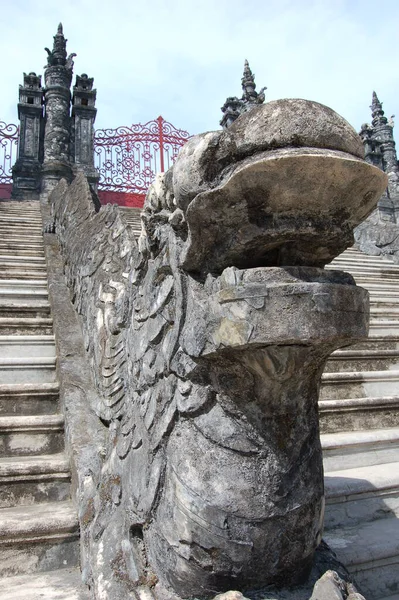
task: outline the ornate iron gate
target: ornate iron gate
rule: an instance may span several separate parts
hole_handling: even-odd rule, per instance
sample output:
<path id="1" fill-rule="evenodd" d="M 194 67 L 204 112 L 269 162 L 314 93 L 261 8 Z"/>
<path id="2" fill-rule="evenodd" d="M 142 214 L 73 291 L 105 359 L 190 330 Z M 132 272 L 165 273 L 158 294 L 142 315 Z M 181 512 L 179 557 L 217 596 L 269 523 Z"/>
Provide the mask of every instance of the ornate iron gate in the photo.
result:
<path id="1" fill-rule="evenodd" d="M 180 149 L 191 136 L 187 132 L 176 128 L 160 116 L 158 118 L 143 125 L 135 124 L 130 127 L 120 127 L 116 129 L 110 129 L 96 130 L 94 143 L 95 165 L 100 174 L 99 188 L 101 201 L 110 201 L 134 206 L 141 206 L 148 188 L 154 179 L 157 172 L 164 172 L 172 165 Z"/>
<path id="2" fill-rule="evenodd" d="M 0 198 L 9 198 L 11 193 L 12 183 L 12 167 L 18 156 L 18 139 L 19 129 L 17 125 L 13 124 L 7 124 L 4 122 L 0 121 Z"/>
<path id="3" fill-rule="evenodd" d="M 129 127 L 122 126 L 115 129 L 101 129 L 95 131 L 94 144 L 95 165 L 100 174 L 99 189 L 99 195 L 102 203 L 110 202 L 131 206 L 142 206 L 148 188 L 154 179 L 157 172 L 162 172 L 168 169 L 173 163 L 180 149 L 191 136 L 186 131 L 178 129 L 160 117 L 143 125 L 139 124 L 134 124 Z M 10 198 L 12 183 L 12 167 L 17 157 L 18 151 L 18 139 L 19 129 L 17 125 L 0 122 L 0 198 Z"/>

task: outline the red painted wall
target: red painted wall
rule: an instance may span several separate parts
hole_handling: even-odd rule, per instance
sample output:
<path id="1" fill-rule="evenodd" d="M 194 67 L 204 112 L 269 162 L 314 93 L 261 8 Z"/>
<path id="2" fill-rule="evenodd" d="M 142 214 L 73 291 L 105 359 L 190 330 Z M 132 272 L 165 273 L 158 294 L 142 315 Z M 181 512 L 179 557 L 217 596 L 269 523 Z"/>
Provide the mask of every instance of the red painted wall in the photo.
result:
<path id="1" fill-rule="evenodd" d="M 142 208 L 145 200 L 145 194 L 131 193 L 117 192 L 104 190 L 100 190 L 98 193 L 99 198 L 102 205 L 110 203 L 113 204 L 117 204 L 122 206 Z M 11 199 L 12 183 L 9 184 L 0 184 L 0 200 L 5 199 Z"/>
<path id="2" fill-rule="evenodd" d="M 0 199 L 10 199 L 11 197 L 12 185 L 11 183 L 9 184 L 0 184 Z"/>
<path id="3" fill-rule="evenodd" d="M 145 198 L 145 194 L 123 192 L 119 192 L 103 190 L 99 190 L 98 193 L 99 198 L 102 205 L 110 203 L 113 204 L 117 204 L 120 206 L 133 207 L 142 208 L 144 203 Z"/>

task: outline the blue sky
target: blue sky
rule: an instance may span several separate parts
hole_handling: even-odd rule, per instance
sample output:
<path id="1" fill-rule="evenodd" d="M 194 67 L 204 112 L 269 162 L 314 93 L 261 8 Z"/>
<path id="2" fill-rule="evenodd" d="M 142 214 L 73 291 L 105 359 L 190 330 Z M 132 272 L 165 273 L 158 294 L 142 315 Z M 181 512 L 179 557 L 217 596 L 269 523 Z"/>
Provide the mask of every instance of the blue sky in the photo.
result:
<path id="1" fill-rule="evenodd" d="M 52 0 L 15 0 L 2 6 L 2 33 L 0 41 L 2 59 L 2 91 L 0 97 L 0 120 L 16 123 L 18 86 L 22 81 L 22 72 L 42 72 L 46 59 L 45 46 L 50 47 L 59 21 L 63 22 L 69 52 L 76 52 L 75 74 L 85 72 L 94 79 L 98 94 L 96 128 L 113 127 L 152 120 L 160 114 L 176 126 L 194 133 L 219 128 L 220 109 L 227 95 L 241 95 L 240 84 L 245 57 L 255 73 L 258 88 L 267 86 L 266 99 L 300 97 L 318 101 L 328 105 L 342 115 L 357 129 L 371 117 L 369 108 L 373 88 L 377 91 L 387 116 L 397 114 L 399 122 L 399 3 L 395 0 L 361 0 L 150 0 L 146 4 L 141 0 L 67 0 L 57 3 Z"/>

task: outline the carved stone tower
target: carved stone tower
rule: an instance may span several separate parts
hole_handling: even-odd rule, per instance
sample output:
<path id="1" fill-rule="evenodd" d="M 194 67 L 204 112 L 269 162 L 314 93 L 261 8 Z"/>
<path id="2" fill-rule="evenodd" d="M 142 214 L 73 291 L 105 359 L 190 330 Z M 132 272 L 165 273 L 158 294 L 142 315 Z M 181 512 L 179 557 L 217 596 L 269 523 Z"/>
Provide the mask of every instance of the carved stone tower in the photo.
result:
<path id="1" fill-rule="evenodd" d="M 228 128 L 240 115 L 246 112 L 255 106 L 263 103 L 265 99 L 264 91 L 268 88 L 262 88 L 259 93 L 256 91 L 255 76 L 250 69 L 248 61 L 245 59 L 243 76 L 241 82 L 243 93 L 241 99 L 234 97 L 228 97 L 221 109 L 223 113 L 223 117 L 219 124 L 225 129 Z"/>
<path id="2" fill-rule="evenodd" d="M 48 65 L 45 71 L 45 121 L 44 144 L 44 156 L 42 172 L 42 193 L 48 193 L 53 189 L 61 177 L 65 177 L 67 181 L 71 179 L 72 171 L 70 161 L 70 111 L 71 95 L 70 88 L 72 77 L 74 53 L 67 58 L 66 47 L 66 40 L 63 34 L 62 24 L 60 23 L 54 39 L 53 50 L 46 49 L 48 56 Z"/>
<path id="3" fill-rule="evenodd" d="M 363 124 L 360 133 L 365 149 L 365 159 L 370 163 L 380 168 L 388 174 L 388 186 L 386 191 L 378 202 L 378 210 L 380 220 L 385 221 L 399 222 L 399 170 L 398 161 L 393 134 L 393 117 L 388 120 L 384 114 L 381 103 L 375 91 L 372 96 L 372 103 L 370 107 L 372 114 L 372 124 Z"/>
<path id="4" fill-rule="evenodd" d="M 13 186 L 12 197 L 16 199 L 38 199 L 40 194 L 45 199 L 61 178 L 70 181 L 74 173 L 79 170 L 84 171 L 90 183 L 96 188 L 99 176 L 94 166 L 94 121 L 97 112 L 95 106 L 96 92 L 93 88 L 93 79 L 84 74 L 76 77 L 76 83 L 73 89 L 73 106 L 71 115 L 71 85 L 73 70 L 73 58 L 76 54 L 67 55 L 66 48 L 67 41 L 64 36 L 61 22 L 55 36 L 52 50 L 45 48 L 48 55 L 45 73 L 45 88 L 41 88 L 41 77 L 34 73 L 24 74 L 24 85 L 20 86 L 18 110 L 20 123 L 19 156 L 13 170 Z"/>
<path id="5" fill-rule="evenodd" d="M 97 111 L 95 107 L 96 91 L 93 87 L 93 78 L 89 78 L 86 73 L 76 77 L 76 82 L 73 88 L 72 109 L 71 148 L 71 159 L 75 164 L 78 169 L 83 170 L 89 181 L 96 190 L 99 179 L 99 175 L 94 166 L 94 123 Z"/>
<path id="6" fill-rule="evenodd" d="M 18 158 L 13 168 L 13 185 L 12 198 L 21 200 L 37 198 L 40 190 L 40 175 L 43 150 L 42 146 L 43 118 L 43 89 L 41 85 L 41 77 L 32 72 L 28 74 L 24 73 L 24 84 L 20 85 L 19 92 L 18 115 L 20 122 L 20 134 L 18 152 Z"/>

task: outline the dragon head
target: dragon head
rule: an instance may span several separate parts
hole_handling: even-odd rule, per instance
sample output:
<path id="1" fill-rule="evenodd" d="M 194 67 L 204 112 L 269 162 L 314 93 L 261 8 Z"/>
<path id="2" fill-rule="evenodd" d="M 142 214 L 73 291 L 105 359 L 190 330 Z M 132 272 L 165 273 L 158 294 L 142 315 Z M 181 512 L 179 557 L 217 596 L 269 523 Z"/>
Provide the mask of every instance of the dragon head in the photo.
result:
<path id="1" fill-rule="evenodd" d="M 186 224 L 186 233 L 180 261 L 185 270 L 202 274 L 209 272 L 220 273 L 228 266 L 239 267 L 300 265 L 322 267 L 353 242 L 353 229 L 371 212 L 386 186 L 386 174 L 364 161 L 363 145 L 355 130 L 333 110 L 319 103 L 300 99 L 283 99 L 261 105 L 243 115 L 227 130 L 205 133 L 192 137 L 182 149 L 173 168 L 165 177 L 166 190 Z"/>

